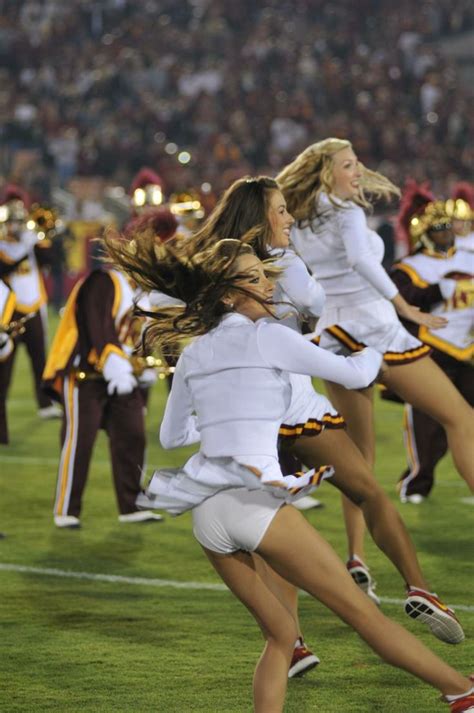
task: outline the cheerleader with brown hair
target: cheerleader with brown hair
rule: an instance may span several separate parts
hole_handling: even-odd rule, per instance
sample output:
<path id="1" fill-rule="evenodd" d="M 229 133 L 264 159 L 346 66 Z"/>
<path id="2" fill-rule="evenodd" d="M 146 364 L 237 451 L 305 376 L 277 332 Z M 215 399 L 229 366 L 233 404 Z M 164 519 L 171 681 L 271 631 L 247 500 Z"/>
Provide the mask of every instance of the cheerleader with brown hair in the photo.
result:
<path id="1" fill-rule="evenodd" d="M 283 579 L 311 593 L 346 622 L 385 660 L 410 672 L 441 690 L 452 711 L 467 711 L 474 692 L 471 681 L 447 666 L 407 631 L 387 618 L 357 587 L 334 551 L 290 503 L 306 487 L 312 487 L 326 477 L 337 479 L 328 465 L 299 477 L 282 475 L 278 464 L 276 444 L 279 425 L 290 396 L 288 370 L 334 379 L 338 375 L 354 388 L 373 379 L 381 359 L 371 348 L 347 360 L 313 346 L 295 331 L 267 319 L 273 312 L 273 286 L 263 265 L 248 245 L 236 240 L 220 240 L 198 255 L 171 241 L 158 247 L 152 237 L 142 241 L 138 236 L 132 252 L 125 243 L 108 244 L 113 258 L 145 291 L 155 288 L 185 302 L 183 307 L 170 308 L 149 316 L 153 320 L 144 341 L 171 346 L 185 338 L 191 340 L 180 355 L 161 430 L 162 444 L 169 447 L 195 440 L 197 428 L 201 440 L 200 450 L 180 469 L 156 471 L 145 499 L 176 514 L 192 508 L 194 534 L 218 575 L 253 615 L 266 641 L 254 673 L 253 694 L 255 713 L 278 713 L 283 710 L 288 672 L 298 625 L 274 586 L 255 561 L 255 554 Z"/>

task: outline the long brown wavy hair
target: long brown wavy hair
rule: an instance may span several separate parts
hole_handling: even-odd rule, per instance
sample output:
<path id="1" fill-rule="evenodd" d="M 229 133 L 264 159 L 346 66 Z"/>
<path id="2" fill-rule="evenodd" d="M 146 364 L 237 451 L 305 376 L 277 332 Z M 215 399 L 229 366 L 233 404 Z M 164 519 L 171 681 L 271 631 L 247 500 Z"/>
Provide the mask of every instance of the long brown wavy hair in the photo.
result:
<path id="1" fill-rule="evenodd" d="M 278 185 L 286 200 L 288 209 L 300 226 L 309 225 L 316 218 L 318 210 L 317 206 L 320 193 L 327 193 L 335 208 L 341 207 L 330 198 L 333 186 L 333 175 L 332 171 L 334 154 L 346 148 L 352 148 L 351 141 L 335 138 L 327 138 L 308 147 L 280 172 L 276 178 Z M 371 208 L 371 203 L 368 197 L 389 199 L 394 196 L 400 197 L 400 190 L 387 178 L 381 174 L 371 170 L 360 164 L 362 172 L 361 185 L 358 196 L 351 200 L 366 209 Z"/>
<path id="2" fill-rule="evenodd" d="M 248 295 L 268 308 L 268 303 L 240 284 L 249 276 L 238 270 L 237 261 L 240 256 L 255 253 L 250 244 L 255 237 L 256 231 L 250 231 L 239 240 L 225 239 L 215 241 L 202 250 L 196 251 L 194 238 L 177 236 L 164 243 L 159 242 L 152 231 L 136 232 L 125 241 L 119 234 L 109 231 L 104 240 L 109 261 L 119 269 L 131 277 L 138 286 L 146 292 L 156 290 L 183 302 L 182 306 L 161 308 L 157 311 L 136 309 L 137 314 L 147 318 L 148 324 L 144 331 L 140 351 L 145 352 L 158 347 L 165 347 L 168 353 L 178 351 L 183 339 L 202 335 L 217 326 L 222 317 L 230 309 L 223 299 L 233 290 Z M 278 269 L 267 266 L 265 271 L 271 276 L 277 273 Z"/>
<path id="3" fill-rule="evenodd" d="M 250 231 L 254 231 L 252 245 L 256 254 L 261 260 L 269 259 L 268 247 L 271 243 L 272 237 L 272 231 L 268 218 L 269 203 L 271 192 L 280 189 L 275 179 L 265 176 L 253 177 L 247 176 L 235 181 L 225 192 L 204 224 L 195 234 L 196 244 L 200 247 L 206 246 L 217 239 L 240 239 Z"/>

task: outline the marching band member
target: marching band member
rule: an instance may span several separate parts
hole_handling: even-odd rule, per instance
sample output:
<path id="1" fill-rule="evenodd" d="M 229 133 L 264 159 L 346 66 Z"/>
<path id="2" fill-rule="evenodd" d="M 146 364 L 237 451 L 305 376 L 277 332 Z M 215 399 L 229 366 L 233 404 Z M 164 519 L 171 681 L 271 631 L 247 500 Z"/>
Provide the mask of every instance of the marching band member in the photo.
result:
<path id="1" fill-rule="evenodd" d="M 132 218 L 142 214 L 148 210 L 157 208 L 163 205 L 164 201 L 164 186 L 163 179 L 154 171 L 147 167 L 143 167 L 135 176 L 130 187 Z"/>
<path id="2" fill-rule="evenodd" d="M 467 182 L 458 182 L 453 188 L 451 198 L 446 201 L 446 210 L 448 215 L 452 221 L 452 225 L 456 238 L 456 244 L 458 248 L 474 253 L 474 185 Z"/>
<path id="3" fill-rule="evenodd" d="M 276 177 L 296 224 L 291 233 L 291 242 L 326 292 L 326 302 L 316 330 L 322 347 L 336 353 L 353 353 L 367 344 L 383 351 L 386 368 L 383 375 L 383 383 L 401 397 L 438 421 L 444 428 L 457 469 L 470 488 L 474 489 L 474 423 L 470 406 L 440 369 L 428 356 L 430 349 L 407 331 L 400 322 L 400 318 L 434 329 L 444 326 L 447 320 L 437 315 L 425 314 L 405 301 L 381 265 L 383 254 L 383 242 L 376 233 L 368 229 L 364 209 L 371 206 L 363 191 L 388 198 L 400 192 L 382 175 L 367 169 L 359 163 L 349 141 L 337 139 L 326 139 L 307 148 Z M 373 415 L 373 388 L 349 391 L 337 384 L 326 382 L 329 398 L 347 422 L 348 432 L 370 465 L 375 457 L 375 439 Z M 364 562 L 364 524 L 361 510 L 343 498 L 344 513 L 350 545 L 348 568 L 364 588 L 371 587 L 371 576 Z"/>
<path id="4" fill-rule="evenodd" d="M 10 356 L 14 348 L 13 340 L 9 328 L 15 308 L 16 299 L 14 294 L 5 282 L 0 279 L 0 366 Z M 8 434 L 6 410 L 6 400 L 0 392 L 0 444 L 8 444 Z"/>
<path id="5" fill-rule="evenodd" d="M 142 397 L 139 388 L 140 377 L 135 374 L 131 356 L 132 346 L 140 333 L 141 325 L 133 316 L 135 292 L 128 280 L 121 272 L 104 268 L 93 271 L 75 286 L 68 300 L 54 339 L 43 376 L 45 388 L 62 402 L 64 413 L 61 434 L 61 450 L 54 513 L 54 524 L 60 528 L 79 528 L 83 493 L 86 484 L 93 447 L 99 429 L 103 428 L 108 434 L 114 483 L 121 523 L 128 523 L 161 520 L 161 516 L 145 511 L 137 511 L 135 501 L 140 489 L 145 450 L 145 429 Z"/>
<path id="6" fill-rule="evenodd" d="M 394 265 L 391 276 L 401 295 L 410 303 L 425 311 L 445 317 L 448 325 L 436 330 L 405 323 L 406 328 L 432 349 L 432 358 L 469 403 L 474 406 L 473 338 L 474 312 L 474 253 L 462 250 L 464 238 L 455 240 L 452 224 L 452 201 L 437 200 L 427 187 L 412 182 L 407 183 L 399 213 L 399 227 L 412 246 L 412 253 Z M 434 484 L 434 469 L 448 449 L 446 435 L 440 424 L 422 411 L 406 403 L 405 408 L 405 444 L 409 468 L 402 474 L 399 485 L 401 501 L 419 504 L 429 495 Z"/>
<path id="7" fill-rule="evenodd" d="M 472 694 L 471 682 L 443 663 L 407 631 L 389 619 L 358 588 L 331 548 L 295 508 L 288 505 L 301 491 L 301 485 L 312 487 L 324 477 L 337 478 L 327 466 L 301 476 L 283 476 L 278 464 L 276 443 L 280 423 L 290 399 L 289 371 L 343 379 L 353 388 L 369 383 L 379 370 L 380 356 L 372 349 L 362 351 L 357 364 L 313 346 L 296 332 L 267 318 L 272 312 L 273 285 L 251 247 L 238 240 L 220 240 L 200 254 L 180 250 L 175 241 L 164 244 L 157 256 L 154 244 L 138 238 L 133 252 L 124 244 L 108 243 L 113 259 L 147 291 L 153 285 L 185 303 L 150 316 L 152 322 L 147 333 L 148 341 L 172 343 L 184 337 L 195 337 L 180 356 L 159 437 L 166 448 L 201 440 L 200 450 L 181 469 L 158 470 L 141 502 L 157 504 L 174 513 L 192 509 L 194 534 L 217 573 L 254 616 L 265 637 L 265 648 L 254 672 L 254 709 L 257 713 L 282 712 L 298 626 L 269 572 L 278 572 L 283 579 L 309 592 L 351 625 L 379 655 L 439 688 L 450 703 L 465 700 Z M 263 560 L 268 568 L 262 570 L 258 560 Z"/>
<path id="8" fill-rule="evenodd" d="M 59 418 L 62 414 L 60 408 L 52 402 L 41 390 L 41 375 L 46 361 L 47 297 L 39 263 L 45 261 L 44 248 L 40 247 L 37 233 L 27 227 L 30 198 L 19 186 L 10 185 L 5 188 L 0 207 L 0 274 L 16 294 L 16 310 L 14 319 L 24 319 L 24 329 L 14 338 L 14 347 L 10 355 L 0 366 L 0 401 L 6 400 L 11 380 L 18 344 L 23 343 L 27 350 L 33 372 L 36 398 L 38 406 L 38 414 L 42 419 Z"/>

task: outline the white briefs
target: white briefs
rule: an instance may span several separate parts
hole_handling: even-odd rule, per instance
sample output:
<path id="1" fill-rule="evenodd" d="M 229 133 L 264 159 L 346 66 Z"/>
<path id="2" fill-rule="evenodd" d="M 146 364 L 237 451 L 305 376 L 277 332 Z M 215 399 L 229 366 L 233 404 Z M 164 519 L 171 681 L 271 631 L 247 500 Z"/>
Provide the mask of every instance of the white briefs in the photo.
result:
<path id="1" fill-rule="evenodd" d="M 221 491 L 206 500 L 192 510 L 193 526 L 193 533 L 200 544 L 211 551 L 222 554 L 230 554 L 239 550 L 251 552 L 256 550 L 276 514 L 284 504 L 282 500 L 265 491 L 250 491 L 245 488 L 234 488 Z"/>

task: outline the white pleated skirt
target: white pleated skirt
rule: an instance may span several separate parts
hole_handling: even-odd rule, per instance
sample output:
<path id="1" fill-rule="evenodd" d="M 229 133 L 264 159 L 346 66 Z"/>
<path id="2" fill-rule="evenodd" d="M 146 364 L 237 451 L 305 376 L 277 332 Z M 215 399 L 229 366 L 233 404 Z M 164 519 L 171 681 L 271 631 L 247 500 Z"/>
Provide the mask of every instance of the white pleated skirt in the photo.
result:
<path id="1" fill-rule="evenodd" d="M 367 346 L 373 347 L 384 354 L 384 359 L 388 365 L 405 364 L 423 357 L 430 353 L 430 348 L 408 332 L 400 321 L 394 307 L 390 301 L 382 298 L 365 303 L 342 307 L 328 307 L 323 309 L 323 313 L 318 321 L 316 333 L 319 337 L 319 345 L 324 348 L 334 353 L 346 355 L 356 352 Z"/>

